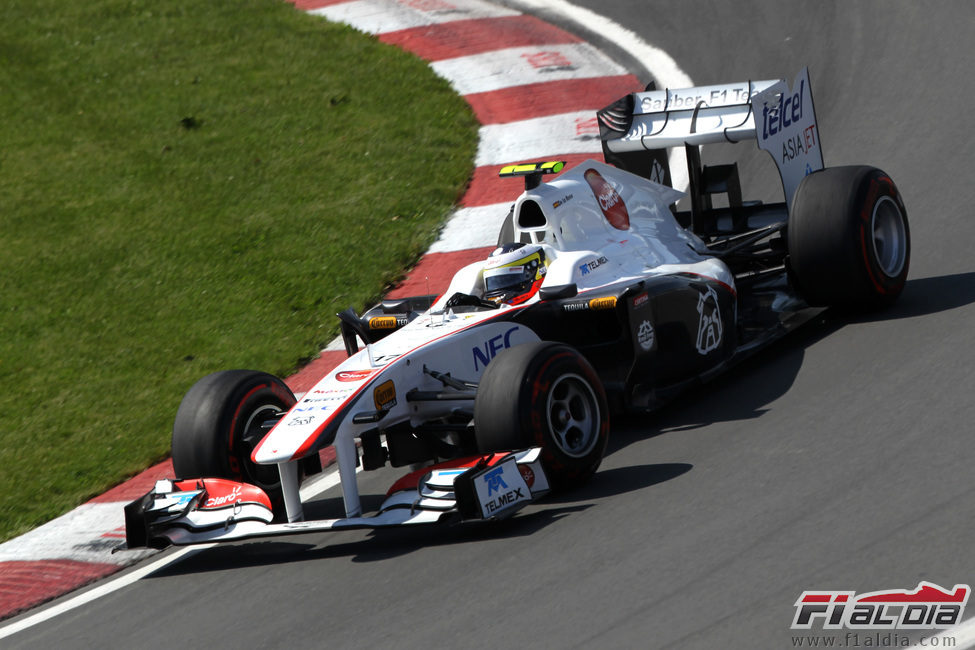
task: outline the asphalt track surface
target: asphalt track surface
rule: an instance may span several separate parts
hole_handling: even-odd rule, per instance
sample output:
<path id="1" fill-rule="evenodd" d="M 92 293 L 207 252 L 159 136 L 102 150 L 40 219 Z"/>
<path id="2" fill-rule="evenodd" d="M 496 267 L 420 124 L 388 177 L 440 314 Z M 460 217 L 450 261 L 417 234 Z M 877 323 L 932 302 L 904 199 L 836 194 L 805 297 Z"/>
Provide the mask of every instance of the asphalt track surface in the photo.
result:
<path id="1" fill-rule="evenodd" d="M 971 86 L 973 5 L 964 3 L 632 2 L 578 2 L 615 20 L 669 53 L 697 84 L 790 76 L 809 65 L 827 165 L 867 163 L 881 167 L 897 181 L 910 213 L 913 244 L 910 280 L 899 304 L 885 313 L 855 319 L 828 314 L 731 373 L 654 415 L 615 421 L 609 454 L 590 486 L 535 505 L 499 526 L 438 530 L 333 533 L 226 546 L 201 551 L 128 587 L 4 640 L 5 647 L 575 647 L 792 648 L 794 601 L 804 589 L 913 589 L 922 579 L 949 587 L 975 582 L 973 439 L 975 368 L 975 227 L 970 162 L 975 99 Z M 746 197 L 775 198 L 774 171 L 762 153 L 728 148 L 741 167 Z M 308 514 L 330 515 L 341 510 L 338 492 L 327 492 Z M 381 494 L 389 474 L 361 476 L 363 494 Z"/>

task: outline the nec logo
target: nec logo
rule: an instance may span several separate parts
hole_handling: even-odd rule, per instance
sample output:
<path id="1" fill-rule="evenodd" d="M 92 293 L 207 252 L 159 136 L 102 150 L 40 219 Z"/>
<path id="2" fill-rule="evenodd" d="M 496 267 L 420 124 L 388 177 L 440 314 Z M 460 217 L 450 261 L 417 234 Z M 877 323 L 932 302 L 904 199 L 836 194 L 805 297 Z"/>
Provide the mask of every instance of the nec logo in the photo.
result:
<path id="1" fill-rule="evenodd" d="M 472 352 L 475 372 L 487 366 L 494 357 L 502 350 L 511 347 L 510 339 L 512 334 L 519 329 L 516 325 L 503 333 L 489 339 L 480 346 L 472 347 Z"/>

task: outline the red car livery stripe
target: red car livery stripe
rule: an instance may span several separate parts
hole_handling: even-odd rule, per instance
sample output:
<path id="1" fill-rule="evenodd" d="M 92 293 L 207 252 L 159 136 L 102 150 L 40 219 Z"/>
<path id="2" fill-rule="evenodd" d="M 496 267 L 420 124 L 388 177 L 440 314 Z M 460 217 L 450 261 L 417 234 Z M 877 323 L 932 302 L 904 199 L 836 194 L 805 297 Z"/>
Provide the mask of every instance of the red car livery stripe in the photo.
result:
<path id="1" fill-rule="evenodd" d="M 498 311 L 499 313 L 467 326 L 443 334 L 417 346 L 400 355 L 388 364 L 380 368 L 375 369 L 374 374 L 363 380 L 363 384 L 350 394 L 342 406 L 326 418 L 306 439 L 289 460 L 296 460 L 302 458 L 321 446 L 332 441 L 321 440 L 334 426 L 341 417 L 345 417 L 360 394 L 386 371 L 405 357 L 448 336 L 452 336 L 462 332 L 500 320 L 499 316 L 507 316 L 527 306 L 521 305 Z M 261 440 L 252 453 L 251 458 L 255 463 L 258 452 L 276 429 L 276 427 Z"/>

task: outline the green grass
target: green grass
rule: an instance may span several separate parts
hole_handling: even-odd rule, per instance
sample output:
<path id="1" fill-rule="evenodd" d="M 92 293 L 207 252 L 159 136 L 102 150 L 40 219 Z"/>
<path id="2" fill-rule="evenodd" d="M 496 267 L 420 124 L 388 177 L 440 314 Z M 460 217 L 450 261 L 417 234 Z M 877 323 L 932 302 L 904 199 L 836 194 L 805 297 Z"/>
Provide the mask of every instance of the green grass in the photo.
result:
<path id="1" fill-rule="evenodd" d="M 195 380 L 217 369 L 245 367 L 289 375 L 337 333 L 336 311 L 371 304 L 426 248 L 470 177 L 477 126 L 465 103 L 417 59 L 352 30 L 309 16 L 278 0 L 5 0 L 0 10 L 0 423 L 0 540 L 16 535 L 73 507 L 168 455 L 172 421 L 182 395 Z"/>

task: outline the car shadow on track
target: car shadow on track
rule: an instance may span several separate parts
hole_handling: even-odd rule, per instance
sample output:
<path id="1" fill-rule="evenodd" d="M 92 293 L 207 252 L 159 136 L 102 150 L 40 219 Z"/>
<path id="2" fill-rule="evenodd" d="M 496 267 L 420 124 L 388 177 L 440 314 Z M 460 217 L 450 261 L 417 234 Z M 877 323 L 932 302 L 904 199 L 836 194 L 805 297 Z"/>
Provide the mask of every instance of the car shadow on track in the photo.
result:
<path id="1" fill-rule="evenodd" d="M 866 313 L 846 313 L 836 310 L 827 310 L 769 347 L 708 383 L 688 391 L 669 404 L 650 414 L 626 416 L 615 420 L 608 454 L 614 453 L 635 440 L 665 433 L 695 429 L 719 422 L 758 418 L 768 410 L 764 407 L 788 392 L 799 373 L 806 349 L 852 324 L 921 317 L 961 308 L 975 303 L 975 272 L 909 280 L 897 302 L 887 309 Z"/>
<path id="2" fill-rule="evenodd" d="M 554 494 L 505 521 L 455 526 L 425 526 L 373 531 L 349 531 L 236 543 L 206 549 L 152 574 L 150 578 L 210 572 L 237 568 L 313 561 L 330 558 L 348 558 L 355 562 L 376 562 L 404 556 L 422 549 L 528 537 L 567 516 L 594 508 L 592 501 L 649 488 L 686 474 L 694 468 L 688 463 L 663 463 L 601 469 L 589 483 L 569 492 Z M 773 345 L 709 383 L 689 391 L 654 413 L 615 417 L 606 456 L 613 455 L 649 437 L 698 429 L 719 422 L 759 418 L 768 410 L 766 406 L 788 392 L 802 367 L 805 350 L 849 324 L 925 316 L 975 304 L 975 272 L 910 280 L 900 300 L 889 310 L 863 315 L 826 312 Z M 307 518 L 338 517 L 343 511 L 341 497 L 316 500 L 306 507 Z M 362 495 L 365 510 L 374 511 L 382 500 L 382 495 Z"/>
<path id="3" fill-rule="evenodd" d="M 491 522 L 474 522 L 453 526 L 422 526 L 366 531 L 343 531 L 274 540 L 241 542 L 205 549 L 150 575 L 150 579 L 251 567 L 314 561 L 332 558 L 348 558 L 354 562 L 375 562 L 401 557 L 422 549 L 523 538 L 527 538 L 567 516 L 585 511 L 594 506 L 590 501 L 647 488 L 683 475 L 693 467 L 688 464 L 670 463 L 626 467 L 599 472 L 590 482 L 573 490 L 551 495 L 507 520 Z M 309 517 L 322 515 L 321 510 L 333 510 L 341 505 L 341 499 L 326 499 L 313 504 L 318 511 L 309 511 Z M 381 498 L 377 495 L 363 496 L 363 506 L 376 505 Z"/>
<path id="4" fill-rule="evenodd" d="M 471 522 L 456 526 L 442 525 L 407 527 L 366 531 L 341 531 L 273 540 L 240 542 L 205 549 L 149 575 L 149 579 L 249 567 L 274 565 L 344 557 L 354 562 L 368 562 L 381 561 L 404 556 L 422 549 L 529 537 L 566 516 L 582 512 L 594 506 L 590 501 L 647 488 L 680 476 L 692 468 L 690 464 L 671 463 L 625 467 L 599 472 L 590 482 L 573 490 L 554 494 L 531 506 L 509 519 L 492 522 Z M 322 500 L 309 504 L 308 518 L 326 516 L 342 506 L 339 498 Z M 363 507 L 377 507 L 382 498 L 378 495 L 363 495 Z"/>
<path id="5" fill-rule="evenodd" d="M 694 467 L 687 463 L 661 463 L 659 464 L 639 465 L 599 470 L 588 483 L 572 490 L 553 494 L 545 498 L 542 504 L 569 504 L 616 496 L 645 489 L 676 478 L 690 471 Z"/>
<path id="6" fill-rule="evenodd" d="M 766 406 L 788 392 L 799 374 L 807 349 L 854 323 L 866 323 L 926 316 L 975 304 L 975 272 L 909 280 L 903 293 L 895 304 L 887 309 L 866 313 L 852 313 L 831 309 L 823 312 L 773 344 L 707 383 L 688 390 L 669 403 L 650 413 L 619 416 L 613 419 L 613 430 L 607 455 L 617 452 L 635 441 L 666 433 L 695 429 L 721 422 L 759 418 L 768 410 Z"/>
<path id="7" fill-rule="evenodd" d="M 975 272 L 964 273 L 908 280 L 902 294 L 894 305 L 884 311 L 849 318 L 847 322 L 865 322 L 882 321 L 926 316 L 975 304 Z"/>
<path id="8" fill-rule="evenodd" d="M 719 422 L 754 419 L 762 416 L 768 410 L 766 406 L 788 392 L 798 375 L 802 365 L 806 349 L 841 328 L 846 321 L 834 320 L 824 313 L 772 345 L 721 374 L 717 378 L 688 390 L 667 404 L 651 412 L 614 416 L 607 455 L 615 453 L 635 442 L 662 434 L 697 429 Z"/>
<path id="9" fill-rule="evenodd" d="M 228 544 L 202 550 L 152 574 L 153 578 L 344 557 L 356 562 L 374 562 L 404 556 L 425 548 L 528 537 L 565 517 L 594 507 L 596 500 L 652 487 L 685 474 L 694 468 L 688 463 L 649 464 L 600 469 L 590 482 L 571 491 L 553 494 L 507 520 L 482 524 L 474 523 L 457 526 L 422 526 L 370 531 L 343 531 Z M 804 348 L 835 331 L 842 323 L 832 324 L 823 319 L 817 319 L 770 348 L 733 369 L 723 377 L 685 394 L 662 409 L 649 414 L 621 416 L 614 419 L 606 456 L 620 452 L 630 445 L 653 436 L 705 426 L 711 422 L 759 417 L 764 411 L 763 407 L 790 387 L 802 363 Z M 341 517 L 344 509 L 341 496 L 320 498 L 305 505 L 306 519 Z M 362 494 L 363 511 L 374 512 L 385 498 L 379 494 Z"/>
<path id="10" fill-rule="evenodd" d="M 240 542 L 205 549 L 149 575 L 146 579 L 153 579 L 234 569 L 318 561 L 333 558 L 347 558 L 354 562 L 375 562 L 401 557 L 422 549 L 528 537 L 565 516 L 588 509 L 592 504 L 581 504 L 547 507 L 543 502 L 528 512 L 523 512 L 512 518 L 498 522 L 470 523 L 459 525 L 427 525 L 366 531 L 341 531 L 275 540 Z"/>

